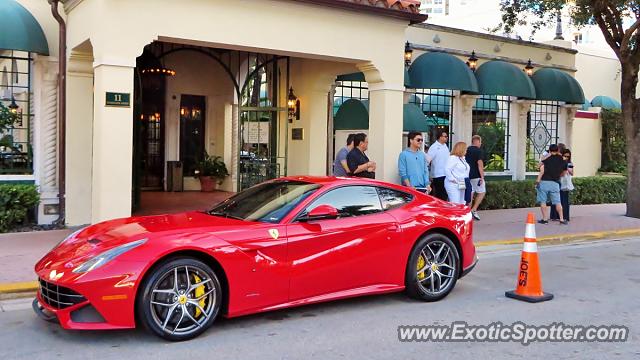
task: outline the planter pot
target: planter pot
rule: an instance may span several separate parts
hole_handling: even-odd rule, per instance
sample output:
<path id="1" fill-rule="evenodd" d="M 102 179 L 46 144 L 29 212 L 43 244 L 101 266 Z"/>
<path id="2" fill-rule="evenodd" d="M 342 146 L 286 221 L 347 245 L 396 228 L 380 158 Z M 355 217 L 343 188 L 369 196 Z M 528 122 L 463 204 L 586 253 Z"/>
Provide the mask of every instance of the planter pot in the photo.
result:
<path id="1" fill-rule="evenodd" d="M 199 178 L 201 186 L 201 191 L 204 192 L 212 192 L 216 190 L 217 188 L 217 179 L 214 178 L 210 176 L 200 176 Z"/>

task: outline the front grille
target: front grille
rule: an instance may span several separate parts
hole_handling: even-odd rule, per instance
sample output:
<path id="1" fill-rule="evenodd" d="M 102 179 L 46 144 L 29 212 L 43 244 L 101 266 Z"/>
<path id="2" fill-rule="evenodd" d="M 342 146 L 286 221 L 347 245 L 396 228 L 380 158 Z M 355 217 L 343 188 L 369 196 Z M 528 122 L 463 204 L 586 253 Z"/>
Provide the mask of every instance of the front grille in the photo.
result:
<path id="1" fill-rule="evenodd" d="M 82 303 L 87 300 L 83 296 L 72 290 L 52 283 L 47 282 L 42 279 L 39 279 L 39 283 L 40 287 L 39 291 L 43 301 L 47 304 L 57 309 L 63 309 L 76 304 Z"/>

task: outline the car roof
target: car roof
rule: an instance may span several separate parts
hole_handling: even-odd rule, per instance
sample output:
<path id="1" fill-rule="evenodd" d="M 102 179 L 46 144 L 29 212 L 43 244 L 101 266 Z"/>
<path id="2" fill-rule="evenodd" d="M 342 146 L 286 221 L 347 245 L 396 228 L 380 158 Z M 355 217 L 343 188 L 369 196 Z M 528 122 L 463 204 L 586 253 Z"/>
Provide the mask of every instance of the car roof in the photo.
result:
<path id="1" fill-rule="evenodd" d="M 399 185 L 379 180 L 365 178 L 355 177 L 347 177 L 325 176 L 289 176 L 285 177 L 282 177 L 277 180 L 301 181 L 321 185 L 331 185 L 366 184 L 380 186 L 390 187 L 395 188 L 399 188 Z"/>

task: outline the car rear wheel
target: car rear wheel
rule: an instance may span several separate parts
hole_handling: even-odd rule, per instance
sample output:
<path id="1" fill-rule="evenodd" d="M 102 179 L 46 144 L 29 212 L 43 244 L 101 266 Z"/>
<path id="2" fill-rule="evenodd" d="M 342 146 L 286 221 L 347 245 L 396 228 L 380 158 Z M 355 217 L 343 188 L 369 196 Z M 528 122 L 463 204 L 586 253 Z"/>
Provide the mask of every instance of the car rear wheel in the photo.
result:
<path id="1" fill-rule="evenodd" d="M 153 333 L 168 340 L 178 341 L 191 339 L 201 334 L 213 323 L 219 312 L 222 299 L 222 291 L 219 279 L 216 274 L 207 264 L 192 258 L 177 258 L 166 262 L 155 268 L 142 285 L 142 291 L 138 297 L 137 308 L 140 321 Z"/>
<path id="2" fill-rule="evenodd" d="M 408 295 L 414 298 L 425 301 L 437 301 L 447 296 L 454 287 L 459 275 L 459 254 L 456 247 L 452 241 L 444 235 L 436 233 L 432 233 L 421 238 L 416 244 L 413 249 L 408 262 L 405 279 L 405 284 Z"/>

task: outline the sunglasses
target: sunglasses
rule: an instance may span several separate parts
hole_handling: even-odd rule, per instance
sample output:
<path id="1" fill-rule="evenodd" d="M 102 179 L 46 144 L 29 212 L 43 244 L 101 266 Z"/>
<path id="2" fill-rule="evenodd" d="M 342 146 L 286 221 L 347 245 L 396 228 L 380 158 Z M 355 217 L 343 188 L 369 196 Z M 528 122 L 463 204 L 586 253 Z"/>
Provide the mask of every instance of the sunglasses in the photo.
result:
<path id="1" fill-rule="evenodd" d="M 421 138 L 420 138 L 413 139 L 417 142 L 423 142 L 423 139 Z"/>

